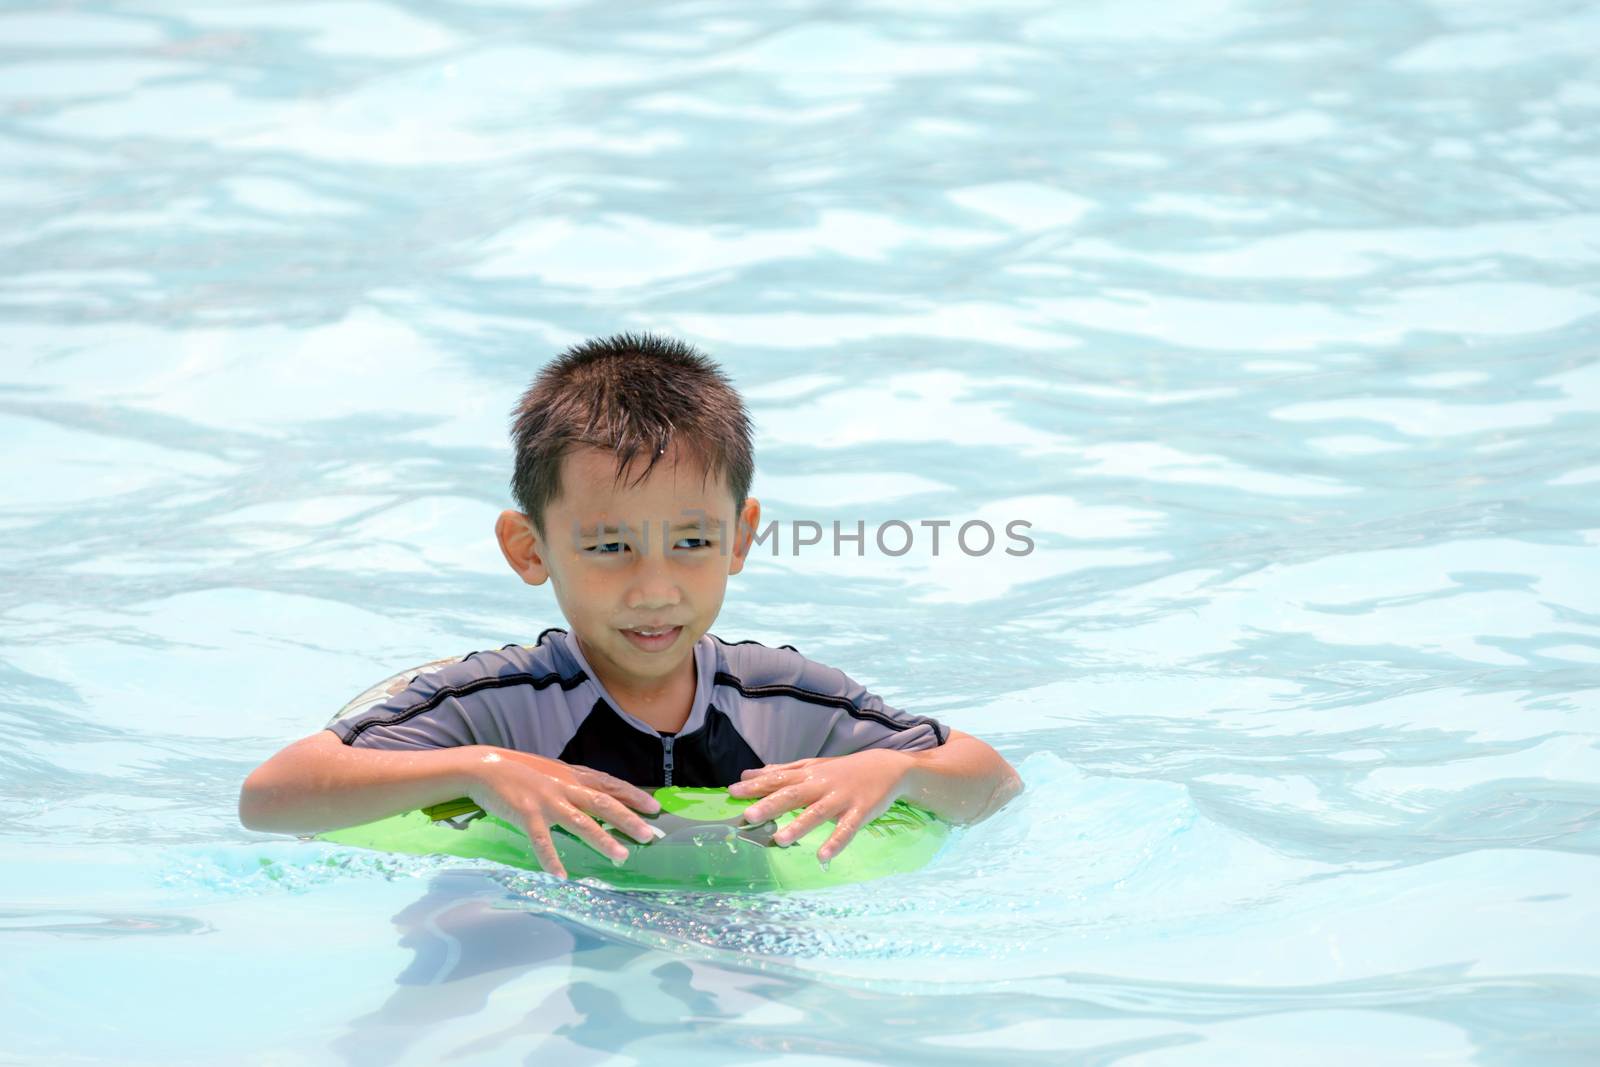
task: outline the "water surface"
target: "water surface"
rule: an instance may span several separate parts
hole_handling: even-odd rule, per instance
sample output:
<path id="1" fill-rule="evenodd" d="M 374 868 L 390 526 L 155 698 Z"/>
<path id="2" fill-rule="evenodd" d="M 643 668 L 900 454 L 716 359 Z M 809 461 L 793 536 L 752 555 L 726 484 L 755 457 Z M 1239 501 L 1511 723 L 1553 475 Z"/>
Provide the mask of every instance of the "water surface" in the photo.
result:
<path id="1" fill-rule="evenodd" d="M 857 1063 L 1589 1063 L 1600 1057 L 1600 564 L 1600 74 L 1595 3 L 774 4 L 350 3 L 325 4 L 12 3 L 0 11 L 0 607 L 0 1058 L 22 1062 L 399 1064 L 540 1062 Z M 1032 521 L 1033 554 L 768 555 L 735 579 L 715 633 L 795 645 L 901 705 L 987 738 L 1022 771 L 1027 793 L 914 877 L 783 897 L 637 896 L 471 865 L 376 856 L 243 831 L 233 805 L 247 771 L 376 680 L 409 664 L 532 637 L 561 619 L 552 598 L 504 570 L 490 524 L 507 499 L 506 411 L 538 366 L 568 343 L 621 329 L 666 331 L 707 348 L 746 391 L 758 429 L 757 496 L 780 521 Z"/>

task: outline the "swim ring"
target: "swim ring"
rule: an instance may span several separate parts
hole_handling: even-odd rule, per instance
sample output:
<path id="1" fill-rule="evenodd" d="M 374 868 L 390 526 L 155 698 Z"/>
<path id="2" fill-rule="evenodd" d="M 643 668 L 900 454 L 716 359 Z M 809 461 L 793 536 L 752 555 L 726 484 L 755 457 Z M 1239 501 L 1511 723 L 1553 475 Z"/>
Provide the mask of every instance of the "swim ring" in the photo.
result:
<path id="1" fill-rule="evenodd" d="M 811 889 L 868 880 L 918 869 L 931 860 L 947 839 L 950 825 L 924 810 L 899 800 L 863 830 L 823 869 L 815 854 L 834 829 L 832 821 L 818 826 L 786 848 L 773 844 L 772 835 L 799 813 L 792 811 L 760 825 L 746 825 L 740 816 L 754 798 L 734 798 L 725 789 L 666 787 L 653 791 L 662 808 L 657 815 L 641 815 L 665 835 L 645 846 L 612 827 L 605 827 L 630 853 L 620 867 L 572 834 L 558 828 L 551 836 L 570 878 L 594 878 L 622 888 L 653 890 L 713 889 L 722 891 Z M 461 800 L 315 836 L 320 841 L 379 850 L 422 855 L 439 854 L 490 860 L 528 870 L 540 870 L 523 831 Z"/>

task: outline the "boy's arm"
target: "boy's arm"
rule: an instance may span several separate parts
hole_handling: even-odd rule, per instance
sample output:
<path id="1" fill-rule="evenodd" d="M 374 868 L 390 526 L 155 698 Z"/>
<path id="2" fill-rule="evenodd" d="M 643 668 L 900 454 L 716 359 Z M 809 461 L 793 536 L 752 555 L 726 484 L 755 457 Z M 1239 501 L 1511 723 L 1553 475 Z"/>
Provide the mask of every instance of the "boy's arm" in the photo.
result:
<path id="1" fill-rule="evenodd" d="M 759 823 L 789 810 L 806 809 L 773 837 L 781 846 L 792 842 L 823 822 L 835 820 L 836 830 L 818 851 L 819 860 L 826 863 L 851 840 L 860 828 L 883 813 L 896 799 L 904 798 L 952 822 L 969 823 L 988 818 L 1022 790 L 1021 780 L 1009 763 L 990 746 L 970 735 L 952 729 L 945 743 L 935 748 L 911 751 L 882 748 L 868 749 L 844 756 L 811 758 L 747 771 L 728 791 L 736 797 L 763 797 L 744 812 L 748 822 Z"/>
<path id="2" fill-rule="evenodd" d="M 912 766 L 901 786 L 900 796 L 954 823 L 975 823 L 991 816 L 1022 791 L 1023 785 L 1014 768 L 989 745 L 976 737 L 951 728 L 946 744 L 935 748 L 905 753 L 912 758 Z"/>
<path id="3" fill-rule="evenodd" d="M 330 731 L 324 730 L 288 745 L 252 772 L 242 785 L 239 801 L 240 820 L 247 828 L 269 832 L 310 833 L 362 823 L 464 796 L 468 791 L 469 760 L 483 751 L 478 746 L 405 750 L 356 749 L 346 744 Z"/>
<path id="4" fill-rule="evenodd" d="M 256 769 L 242 785 L 239 803 L 240 822 L 254 830 L 304 834 L 353 825 L 465 796 L 490 813 L 524 829 L 544 871 L 565 877 L 550 836 L 551 827 L 562 826 L 614 860 L 625 858 L 628 852 L 593 820 L 600 817 L 644 844 L 657 836 L 630 808 L 649 813 L 660 807 L 651 795 L 613 776 L 546 757 L 484 745 L 408 750 L 382 750 L 351 747 L 327 729 L 291 744 Z"/>

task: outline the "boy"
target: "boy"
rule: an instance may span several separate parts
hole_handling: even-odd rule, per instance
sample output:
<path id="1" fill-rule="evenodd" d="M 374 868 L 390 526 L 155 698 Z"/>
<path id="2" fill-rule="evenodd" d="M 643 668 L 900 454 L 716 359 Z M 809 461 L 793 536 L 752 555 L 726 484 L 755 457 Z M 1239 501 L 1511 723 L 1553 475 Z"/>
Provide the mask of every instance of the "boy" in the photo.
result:
<path id="1" fill-rule="evenodd" d="M 817 854 L 824 864 L 900 796 L 955 822 L 977 821 L 1000 809 L 1022 786 L 1012 767 L 987 744 L 935 721 L 892 709 L 841 672 L 814 662 L 792 648 L 725 642 L 707 633 L 721 606 L 728 577 L 741 572 L 760 521 L 759 502 L 747 497 L 753 475 L 751 428 L 740 396 L 710 360 L 679 341 L 626 334 L 580 344 L 545 368 L 522 398 L 514 419 L 516 509 L 500 514 L 495 532 L 508 565 L 530 586 L 549 581 L 571 630 L 548 629 L 531 648 L 513 645 L 411 670 L 352 702 L 326 729 L 288 746 L 249 775 L 240 794 L 240 820 L 251 829 L 306 833 L 352 825 L 463 796 L 526 831 L 542 869 L 566 877 L 549 834 L 560 826 L 619 863 L 628 851 L 595 821 L 603 819 L 643 844 L 654 837 L 639 813 L 660 810 L 647 788 L 665 784 L 728 787 L 733 796 L 761 798 L 745 812 L 751 824 L 804 808 L 774 839 L 786 845 L 824 821 L 837 826 Z"/>

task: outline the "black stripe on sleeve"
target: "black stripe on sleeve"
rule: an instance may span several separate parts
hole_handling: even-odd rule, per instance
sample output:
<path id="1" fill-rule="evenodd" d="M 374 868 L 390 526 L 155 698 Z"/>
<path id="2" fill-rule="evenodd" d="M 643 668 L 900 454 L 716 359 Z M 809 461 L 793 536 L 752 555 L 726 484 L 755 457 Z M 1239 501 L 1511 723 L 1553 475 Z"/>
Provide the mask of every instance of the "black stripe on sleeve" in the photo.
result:
<path id="1" fill-rule="evenodd" d="M 853 717 L 876 722 L 898 732 L 920 725 L 927 725 L 932 729 L 940 745 L 945 744 L 946 736 L 941 730 L 939 723 L 928 717 L 911 717 L 910 722 L 902 722 L 875 710 L 860 708 L 845 697 L 803 689 L 789 685 L 769 685 L 747 686 L 737 677 L 719 670 L 715 675 L 715 684 L 733 687 L 745 697 L 788 696 L 805 702 L 844 710 Z"/>
<path id="2" fill-rule="evenodd" d="M 589 680 L 587 674 L 581 671 L 572 677 L 564 678 L 555 672 L 537 676 L 525 673 L 478 679 L 456 686 L 442 687 L 425 700 L 387 717 L 370 719 L 353 726 L 345 743 L 352 744 L 359 735 L 371 727 L 398 725 L 435 708 L 446 699 L 463 696 L 487 689 L 528 685 L 537 691 L 559 683 L 563 691 L 568 691 Z"/>

